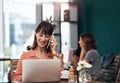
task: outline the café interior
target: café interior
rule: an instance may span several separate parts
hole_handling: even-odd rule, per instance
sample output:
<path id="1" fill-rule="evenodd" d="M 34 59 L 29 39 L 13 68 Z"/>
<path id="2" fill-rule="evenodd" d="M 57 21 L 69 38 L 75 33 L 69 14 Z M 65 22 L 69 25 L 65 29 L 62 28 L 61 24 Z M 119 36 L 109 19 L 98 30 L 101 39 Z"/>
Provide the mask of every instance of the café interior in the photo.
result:
<path id="1" fill-rule="evenodd" d="M 71 59 L 73 55 L 75 55 L 77 49 L 79 54 L 80 53 L 80 49 L 78 41 L 79 41 L 79 37 L 81 33 L 88 32 L 93 34 L 96 40 L 102 66 L 107 64 L 110 67 L 104 68 L 102 69 L 104 73 L 105 73 L 103 77 L 104 79 L 100 81 L 94 81 L 90 83 L 119 83 L 120 81 L 120 43 L 119 45 L 120 40 L 119 36 L 120 28 L 120 4 L 119 6 L 120 1 L 118 0 L 65 0 L 0 0 L 0 82 L 4 83 L 8 83 L 9 81 L 8 77 L 10 72 L 10 79 L 12 79 L 12 73 L 16 68 L 17 62 L 19 58 L 24 51 L 28 51 L 27 47 L 31 45 L 33 40 L 34 34 L 34 30 L 39 23 L 43 20 L 49 20 L 54 23 L 55 23 L 57 27 L 54 32 L 53 34 L 57 40 L 58 44 L 58 48 L 57 49 L 58 53 L 62 53 L 64 55 L 63 58 L 64 65 L 65 69 L 68 69 L 71 63 Z M 59 83 L 69 83 L 67 79 L 62 82 Z M 109 58 L 109 60 L 105 60 L 105 58 Z M 9 70 L 13 70 L 12 72 Z"/>

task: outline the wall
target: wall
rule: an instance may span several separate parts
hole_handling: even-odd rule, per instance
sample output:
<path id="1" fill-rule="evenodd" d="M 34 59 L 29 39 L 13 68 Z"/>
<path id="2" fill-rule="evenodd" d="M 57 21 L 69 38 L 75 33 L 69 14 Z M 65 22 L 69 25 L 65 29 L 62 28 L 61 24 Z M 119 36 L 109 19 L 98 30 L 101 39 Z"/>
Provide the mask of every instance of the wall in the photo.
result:
<path id="1" fill-rule="evenodd" d="M 119 38 L 120 30 L 120 9 L 119 9 L 120 7 L 119 2 L 120 4 L 120 0 L 78 0 L 79 6 L 79 34 L 85 32 L 91 32 L 95 37 L 97 42 L 98 48 L 100 55 L 103 55 L 109 53 L 120 51 L 120 36 Z"/>

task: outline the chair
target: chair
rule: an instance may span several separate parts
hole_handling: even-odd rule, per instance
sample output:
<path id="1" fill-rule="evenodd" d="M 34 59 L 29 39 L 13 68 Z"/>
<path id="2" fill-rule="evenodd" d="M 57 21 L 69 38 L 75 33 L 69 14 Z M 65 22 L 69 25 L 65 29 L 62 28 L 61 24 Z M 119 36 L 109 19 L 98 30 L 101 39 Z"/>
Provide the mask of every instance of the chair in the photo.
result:
<path id="1" fill-rule="evenodd" d="M 119 71 L 119 67 L 120 67 L 120 53 L 119 52 L 118 53 L 113 53 L 114 54 L 114 57 L 113 60 L 111 60 L 110 64 L 105 67 L 102 67 L 102 76 L 101 77 L 103 81 L 106 81 L 106 82 L 111 82 L 111 81 L 115 83 L 118 80 L 116 79 L 118 76 L 117 76 Z M 110 55 L 110 56 L 112 56 Z M 108 56 L 109 56 L 109 55 Z M 105 63 L 105 62 L 104 62 Z M 103 77 L 103 78 L 102 77 Z"/>
<path id="2" fill-rule="evenodd" d="M 116 82 L 114 83 L 120 83 L 120 67 L 117 75 Z"/>
<path id="3" fill-rule="evenodd" d="M 14 74 L 17 67 L 17 65 L 18 59 L 11 59 L 10 64 L 10 77 L 12 82 L 13 77 L 13 73 Z"/>

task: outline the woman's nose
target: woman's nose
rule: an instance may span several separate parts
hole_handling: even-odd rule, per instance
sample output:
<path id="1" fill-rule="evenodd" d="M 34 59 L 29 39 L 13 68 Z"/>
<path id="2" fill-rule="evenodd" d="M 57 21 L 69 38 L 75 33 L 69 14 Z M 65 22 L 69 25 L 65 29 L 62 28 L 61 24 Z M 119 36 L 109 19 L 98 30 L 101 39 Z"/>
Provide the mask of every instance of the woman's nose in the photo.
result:
<path id="1" fill-rule="evenodd" d="M 41 38 L 41 40 L 45 40 L 45 36 L 43 35 Z"/>

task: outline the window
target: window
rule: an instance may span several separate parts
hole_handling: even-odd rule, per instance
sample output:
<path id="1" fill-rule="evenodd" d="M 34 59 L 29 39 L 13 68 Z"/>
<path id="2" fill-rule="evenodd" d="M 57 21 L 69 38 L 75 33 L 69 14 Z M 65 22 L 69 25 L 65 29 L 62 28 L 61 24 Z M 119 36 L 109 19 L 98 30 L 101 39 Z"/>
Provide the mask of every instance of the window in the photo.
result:
<path id="1" fill-rule="evenodd" d="M 42 2 L 43 0 L 39 1 L 41 0 L 33 0 L 35 1 L 31 0 L 3 0 L 3 4 L 4 18 L 4 26 L 3 31 L 4 31 L 3 35 L 4 37 L 3 41 L 4 43 L 3 48 L 4 48 L 3 50 L 4 56 L 8 56 L 16 58 L 18 58 L 20 53 L 22 53 L 20 52 L 26 50 L 26 45 L 32 44 L 32 38 L 33 32 L 35 28 L 36 22 L 36 11 L 35 13 L 36 4 Z M 44 0 L 44 2 L 51 1 L 51 0 Z M 28 40 L 31 40 L 31 42 L 28 42 Z M 44 18 L 45 20 L 45 15 Z M 61 1 L 63 0 L 59 0 Z M 69 0 L 65 0 L 67 1 Z M 53 0 L 54 1 L 56 0 Z M 52 15 L 52 12 L 51 13 Z"/>

